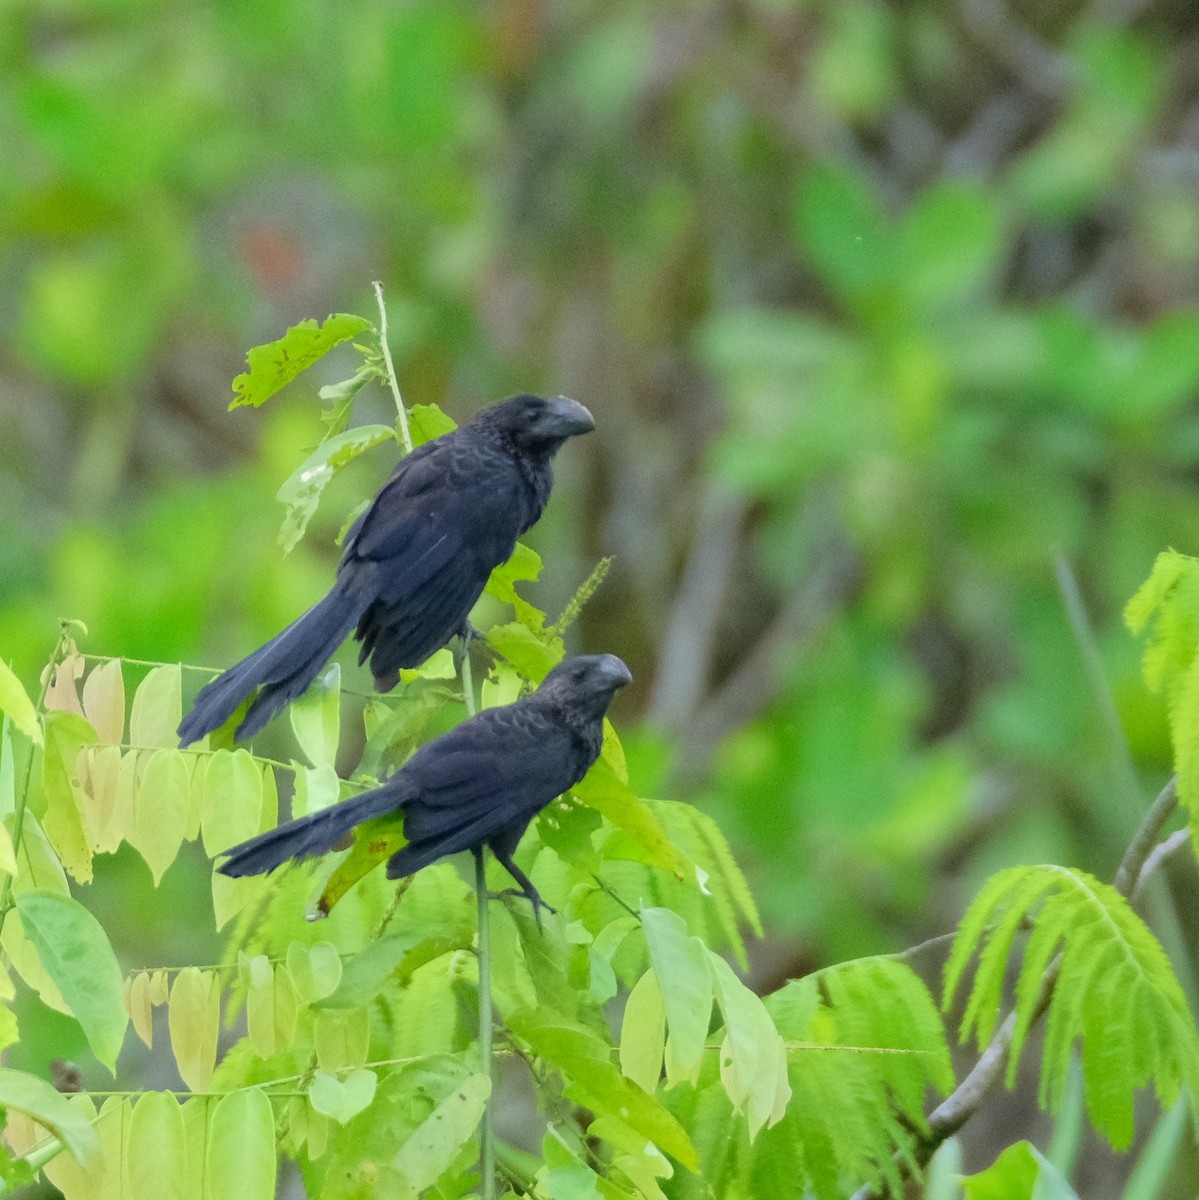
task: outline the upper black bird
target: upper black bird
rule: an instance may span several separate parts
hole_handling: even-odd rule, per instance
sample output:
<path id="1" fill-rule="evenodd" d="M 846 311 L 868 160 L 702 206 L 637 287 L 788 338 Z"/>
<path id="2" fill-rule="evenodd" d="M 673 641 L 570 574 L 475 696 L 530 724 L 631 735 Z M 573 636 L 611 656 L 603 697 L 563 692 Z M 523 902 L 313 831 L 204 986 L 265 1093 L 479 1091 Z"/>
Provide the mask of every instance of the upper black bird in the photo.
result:
<path id="1" fill-rule="evenodd" d="M 234 877 L 268 872 L 290 859 L 327 853 L 354 825 L 402 808 L 407 844 L 388 860 L 388 878 L 410 875 L 445 855 L 488 845 L 538 911 L 547 904 L 511 857 L 528 824 L 537 813 L 580 780 L 599 755 L 603 737 L 603 719 L 614 693 L 633 678 L 621 658 L 607 654 L 572 657 L 554 668 L 535 692 L 509 705 L 485 710 L 420 748 L 406 764 L 377 788 L 280 826 L 230 849 L 220 871 Z"/>
<path id="2" fill-rule="evenodd" d="M 567 439 L 595 429 L 588 409 L 568 398 L 519 395 L 487 408 L 456 430 L 424 444 L 400 461 L 386 484 L 350 530 L 332 591 L 281 633 L 203 688 L 177 732 L 184 746 L 220 727 L 256 688 L 261 689 L 235 734 L 240 739 L 254 734 L 276 713 L 304 692 L 351 630 L 361 642 L 360 664 L 369 656 L 377 690 L 393 688 L 401 668 L 416 667 L 467 626 L 467 618 L 494 568 L 509 559 L 518 537 L 538 520 L 553 486 L 551 459 Z"/>

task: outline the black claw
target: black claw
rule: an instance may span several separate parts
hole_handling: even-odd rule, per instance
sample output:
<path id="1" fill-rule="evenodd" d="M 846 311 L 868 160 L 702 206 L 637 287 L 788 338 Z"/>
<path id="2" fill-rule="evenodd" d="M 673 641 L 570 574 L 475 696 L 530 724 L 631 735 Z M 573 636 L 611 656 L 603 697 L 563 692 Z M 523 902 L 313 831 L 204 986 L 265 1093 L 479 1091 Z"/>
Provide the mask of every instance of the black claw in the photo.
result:
<path id="1" fill-rule="evenodd" d="M 535 891 L 531 893 L 519 888 L 509 888 L 498 892 L 488 892 L 488 898 L 498 900 L 510 896 L 529 900 L 532 906 L 535 918 L 539 929 L 542 928 L 541 909 L 545 910 L 552 915 L 556 915 L 558 910 L 549 904 Z"/>

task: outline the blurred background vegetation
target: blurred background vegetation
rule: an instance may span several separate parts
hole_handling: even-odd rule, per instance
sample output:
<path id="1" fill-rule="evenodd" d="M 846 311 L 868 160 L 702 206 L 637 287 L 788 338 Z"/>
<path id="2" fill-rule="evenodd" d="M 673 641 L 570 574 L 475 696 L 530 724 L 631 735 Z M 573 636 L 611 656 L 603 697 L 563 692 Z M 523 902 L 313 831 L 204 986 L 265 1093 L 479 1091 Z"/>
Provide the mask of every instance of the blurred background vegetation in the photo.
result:
<path id="1" fill-rule="evenodd" d="M 226 666 L 280 628 L 327 587 L 345 513 L 386 477 L 391 448 L 364 456 L 331 487 L 305 543 L 282 558 L 274 491 L 317 439 L 315 387 L 346 375 L 336 357 L 265 410 L 225 412 L 245 351 L 305 317 L 374 310 L 370 280 L 384 281 L 396 364 L 408 403 L 437 402 L 458 419 L 514 390 L 568 393 L 593 409 L 599 432 L 562 453 L 555 502 L 530 540 L 548 561 L 537 598 L 553 611 L 605 553 L 616 567 L 578 626 L 577 645 L 624 655 L 638 679 L 618 711 L 642 790 L 695 800 L 722 821 L 750 874 L 772 935 L 754 962 L 761 988 L 847 955 L 893 950 L 950 929 L 986 872 L 1011 862 L 1067 861 L 1106 876 L 1169 764 L 1164 713 L 1146 696 L 1120 610 L 1162 547 L 1199 550 L 1199 12 L 1185 0 L 717 0 L 648 4 L 362 0 L 351 8 L 292 0 L 192 4 L 155 0 L 15 2 L 0 15 L 0 651 L 32 682 L 65 615 L 87 622 L 89 651 Z M 129 861 L 147 902 L 130 907 L 128 966 L 191 961 L 204 950 L 165 942 L 143 866 Z M 979 1169 L 1008 1138 L 1039 1129 L 1023 1097 L 967 1130 L 966 1166 Z M 1162 890 L 1150 913 L 1188 984 L 1190 943 Z M 1084 1159 L 1080 1195 L 1117 1195 L 1120 1172 L 1096 1150 Z M 1177 863 L 1169 882 L 1177 905 L 1195 912 L 1194 864 Z M 99 886 L 95 900 L 110 931 L 127 894 Z M 361 398 L 357 418 L 388 420 L 389 397 Z M 187 904 L 179 867 L 163 887 Z"/>

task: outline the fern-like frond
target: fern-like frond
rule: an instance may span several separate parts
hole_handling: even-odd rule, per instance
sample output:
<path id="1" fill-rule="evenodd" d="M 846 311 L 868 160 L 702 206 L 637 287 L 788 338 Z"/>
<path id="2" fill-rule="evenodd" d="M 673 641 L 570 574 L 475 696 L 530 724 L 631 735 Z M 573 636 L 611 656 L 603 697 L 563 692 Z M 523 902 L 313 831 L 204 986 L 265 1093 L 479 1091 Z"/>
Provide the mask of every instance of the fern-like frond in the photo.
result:
<path id="1" fill-rule="evenodd" d="M 1011 1087 L 1029 1029 L 1040 1011 L 1047 971 L 1057 970 L 1048 1008 L 1039 1102 L 1054 1112 L 1064 1096 L 1071 1048 L 1080 1041 L 1087 1107 L 1094 1126 L 1119 1149 L 1132 1140 L 1134 1093 L 1152 1082 L 1163 1104 L 1171 1104 L 1183 1086 L 1199 1098 L 1199 1037 L 1180 986 L 1158 941 L 1116 889 L 1081 871 L 1051 865 L 1008 869 L 990 879 L 965 915 L 946 969 L 944 1005 L 951 1005 L 966 965 L 977 956 L 979 964 L 960 1030 L 964 1041 L 973 1031 L 981 1048 L 991 1035 L 1002 994 L 1003 974 L 1016 932 L 1025 921 L 1032 923 L 1015 989 L 1015 1021 L 1006 1079 Z"/>
<path id="2" fill-rule="evenodd" d="M 1126 605 L 1124 612 L 1125 623 L 1133 634 L 1139 634 L 1150 619 L 1162 606 L 1182 575 L 1195 560 L 1169 549 L 1159 553 L 1149 576 Z"/>

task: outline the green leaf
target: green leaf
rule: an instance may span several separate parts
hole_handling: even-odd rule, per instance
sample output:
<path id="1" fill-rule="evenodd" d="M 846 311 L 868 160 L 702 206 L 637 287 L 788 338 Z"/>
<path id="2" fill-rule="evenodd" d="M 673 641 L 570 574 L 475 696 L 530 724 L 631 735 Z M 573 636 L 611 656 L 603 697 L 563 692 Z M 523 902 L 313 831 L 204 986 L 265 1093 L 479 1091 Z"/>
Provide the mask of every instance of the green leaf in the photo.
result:
<path id="1" fill-rule="evenodd" d="M 366 425 L 353 428 L 327 438 L 303 461 L 280 487 L 276 497 L 286 510 L 278 541 L 285 554 L 290 552 L 301 539 L 326 487 L 342 468 L 368 450 L 395 437 L 393 428 L 382 425 Z"/>
<path id="2" fill-rule="evenodd" d="M 312 1107 L 318 1112 L 344 1125 L 371 1103 L 375 1095 L 378 1079 L 374 1071 L 361 1067 L 342 1079 L 326 1071 L 318 1069 L 315 1073 L 308 1095 Z"/>
<path id="3" fill-rule="evenodd" d="M 413 405 L 408 410 L 408 424 L 414 447 L 419 446 L 438 437 L 457 429 L 457 423 L 435 404 Z"/>
<path id="4" fill-rule="evenodd" d="M 0 1107 L 23 1112 L 51 1131 L 77 1160 L 85 1163 L 99 1150 L 99 1140 L 91 1122 L 71 1104 L 68 1097 L 60 1093 L 48 1082 L 22 1071 L 0 1067 Z"/>
<path id="5" fill-rule="evenodd" d="M 799 241 L 824 281 L 849 302 L 857 302 L 878 291 L 891 281 L 893 269 L 893 249 L 890 231 L 868 180 L 846 168 L 821 165 L 810 170 L 801 183 L 796 197 L 795 228 Z"/>
<path id="6" fill-rule="evenodd" d="M 1060 1172 L 1027 1141 L 1022 1141 L 1006 1148 L 987 1171 L 961 1178 L 961 1184 L 968 1200 L 1078 1200 L 1077 1195 Z"/>
<path id="7" fill-rule="evenodd" d="M 394 933 L 370 943 L 344 964 L 338 985 L 315 1002 L 318 1008 L 329 1011 L 356 1008 L 368 1002 L 402 970 L 409 974 L 419 966 L 452 951 L 470 948 L 474 928 L 464 923 L 446 922 L 440 925 Z"/>
<path id="8" fill-rule="evenodd" d="M 509 624 L 494 626 L 487 630 L 485 637 L 488 645 L 507 660 L 523 677 L 539 684 L 550 671 L 561 661 L 564 654 L 564 645 L 561 637 L 540 635 L 521 622 L 514 622 Z"/>
<path id="9" fill-rule="evenodd" d="M 685 921 L 677 914 L 667 909 L 642 907 L 642 924 L 651 961 L 664 1001 L 668 1036 L 665 1048 L 665 1062 L 668 1086 L 683 1081 L 697 1083 L 710 1022 L 713 999 L 713 981 L 708 962 L 708 952 L 701 939 L 689 935 Z"/>
<path id="10" fill-rule="evenodd" d="M 37 744 L 42 743 L 42 734 L 35 707 L 15 674 L 6 663 L 0 660 L 0 711 L 10 716 L 15 727 Z"/>
<path id="11" fill-rule="evenodd" d="M 573 795 L 583 804 L 597 811 L 615 826 L 631 835 L 630 840 L 636 848 L 639 861 L 661 868 L 681 880 L 694 873 L 694 868 L 671 842 L 665 830 L 650 808 L 620 781 L 609 764 L 602 757 L 590 769 L 584 779 L 572 789 Z"/>
<path id="12" fill-rule="evenodd" d="M 611 1047 L 590 1029 L 546 1007 L 518 1009 L 508 1015 L 508 1024 L 513 1033 L 527 1044 L 532 1053 L 553 1065 L 561 1074 L 566 1095 L 596 1114 L 633 1130 L 691 1170 L 697 1170 L 698 1161 L 694 1146 L 680 1122 L 651 1096 L 621 1074 L 611 1060 Z"/>
<path id="13" fill-rule="evenodd" d="M 286 960 L 288 972 L 293 982 L 299 999 L 305 1003 L 320 1002 L 338 989 L 343 973 L 343 964 L 336 946 L 329 942 L 322 941 L 309 946 L 294 941 L 288 948 Z"/>
<path id="14" fill-rule="evenodd" d="M 186 1158 L 186 1136 L 182 1111 L 173 1093 L 151 1091 L 138 1097 L 130 1119 L 124 1158 L 130 1196 L 154 1196 L 158 1200 L 190 1200 L 195 1191 L 195 1181 Z"/>
<path id="15" fill-rule="evenodd" d="M 543 565 L 540 556 L 524 543 L 518 542 L 512 555 L 506 563 L 494 569 L 485 588 L 486 593 L 513 607 L 517 622 L 536 633 L 544 629 L 545 613 L 541 611 L 517 594 L 515 585 L 520 582 L 534 581 L 539 577 Z"/>
<path id="16" fill-rule="evenodd" d="M 128 1022 L 123 996 L 124 979 L 104 930 L 95 917 L 72 898 L 53 891 L 35 890 L 18 895 L 15 902 L 26 935 L 34 944 L 44 966 L 86 1034 L 90 1047 L 97 1058 L 113 1072 Z"/>
<path id="17" fill-rule="evenodd" d="M 234 399 L 229 409 L 247 405 L 259 406 L 302 372 L 317 362 L 331 349 L 370 328 L 371 323 L 363 318 L 345 313 L 331 315 L 321 326 L 313 319 L 307 319 L 290 328 L 281 339 L 251 349 L 247 354 L 248 372 L 238 375 L 233 382 Z"/>
<path id="18" fill-rule="evenodd" d="M 275 1127 L 271 1104 L 265 1092 L 258 1088 L 249 1088 L 228 1093 L 220 1099 L 213 1110 L 208 1128 L 207 1147 L 204 1163 L 208 1200 L 274 1200 L 276 1193 L 276 1160 Z"/>
<path id="19" fill-rule="evenodd" d="M 431 1186 L 449 1168 L 461 1149 L 476 1131 L 487 1099 L 491 1091 L 491 1079 L 485 1074 L 471 1074 L 446 1092 L 426 1119 L 412 1131 L 392 1161 L 393 1167 L 405 1178 L 416 1194 Z"/>
<path id="20" fill-rule="evenodd" d="M 708 952 L 716 1000 L 722 1012 L 726 1035 L 719 1051 L 721 1079 L 736 1109 L 744 1105 L 751 1141 L 764 1125 L 778 1123 L 782 1117 L 792 1094 L 787 1075 L 787 1054 L 782 1040 L 761 999 L 737 979 L 730 966 L 716 954 Z"/>
<path id="21" fill-rule="evenodd" d="M 340 664 L 334 663 L 315 679 L 304 694 L 291 703 L 288 710 L 292 728 L 301 749 L 313 767 L 334 765 L 340 734 Z"/>
<path id="22" fill-rule="evenodd" d="M 978 966 L 962 1023 L 963 1040 L 974 1030 L 981 1046 L 994 1026 L 1015 934 L 1026 922 L 1033 922 L 1016 985 L 1016 1020 L 1009 1057 L 1008 1084 L 1012 1084 L 1027 1033 L 1038 1010 L 1044 973 L 1051 961 L 1061 954 L 1059 975 L 1047 1014 L 1039 1102 L 1056 1112 L 1066 1092 L 1071 1049 L 1080 1038 L 1086 1101 L 1092 1124 L 1118 1149 L 1132 1140 L 1134 1091 L 1152 1081 L 1163 1104 L 1171 1105 L 1182 1087 L 1199 1096 L 1199 1038 L 1186 999 L 1160 944 L 1116 889 L 1080 871 L 1050 865 L 1006 869 L 990 879 L 964 915 L 945 972 L 945 1006 L 950 1004 L 967 963 L 977 955 Z"/>

